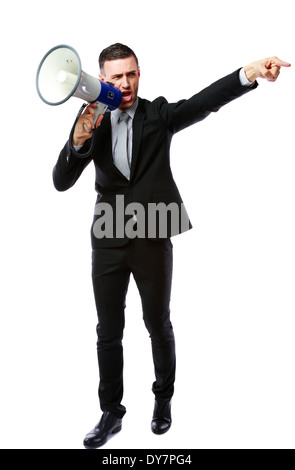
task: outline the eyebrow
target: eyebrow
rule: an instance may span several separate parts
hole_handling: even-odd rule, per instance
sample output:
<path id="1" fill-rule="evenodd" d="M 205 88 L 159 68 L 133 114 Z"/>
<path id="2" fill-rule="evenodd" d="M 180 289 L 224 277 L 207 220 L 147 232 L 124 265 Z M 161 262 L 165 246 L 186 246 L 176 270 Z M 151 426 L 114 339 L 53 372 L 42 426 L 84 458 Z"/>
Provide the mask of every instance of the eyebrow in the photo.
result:
<path id="1" fill-rule="evenodd" d="M 125 74 L 121 73 L 116 73 L 112 75 L 111 78 L 120 77 L 121 77 Z M 131 70 L 126 73 L 128 75 L 133 73 L 137 73 L 136 72 L 135 68 L 134 70 Z"/>

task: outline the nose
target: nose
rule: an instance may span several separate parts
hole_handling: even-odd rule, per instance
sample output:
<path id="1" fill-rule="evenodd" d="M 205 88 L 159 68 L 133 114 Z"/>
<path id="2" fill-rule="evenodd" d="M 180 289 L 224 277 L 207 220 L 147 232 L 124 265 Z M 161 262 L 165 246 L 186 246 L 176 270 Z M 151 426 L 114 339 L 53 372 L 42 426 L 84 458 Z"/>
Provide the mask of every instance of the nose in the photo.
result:
<path id="1" fill-rule="evenodd" d="M 129 81 L 127 75 L 124 75 L 122 79 L 122 87 L 125 88 L 129 88 L 130 84 L 129 86 Z"/>

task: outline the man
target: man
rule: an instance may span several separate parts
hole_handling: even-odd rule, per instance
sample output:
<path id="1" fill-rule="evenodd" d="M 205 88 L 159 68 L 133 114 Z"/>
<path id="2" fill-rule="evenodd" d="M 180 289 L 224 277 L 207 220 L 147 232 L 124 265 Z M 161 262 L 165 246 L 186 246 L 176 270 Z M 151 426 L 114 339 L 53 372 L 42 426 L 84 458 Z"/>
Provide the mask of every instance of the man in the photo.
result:
<path id="1" fill-rule="evenodd" d="M 155 434 L 162 434 L 168 431 L 171 425 L 171 401 L 174 389 L 176 359 L 174 337 L 169 308 L 172 274 L 172 246 L 170 237 L 192 228 L 171 172 L 169 160 L 169 150 L 172 138 L 175 133 L 205 118 L 212 112 L 216 112 L 224 105 L 256 88 L 258 76 L 274 82 L 277 78 L 281 67 L 291 66 L 275 57 L 255 62 L 225 77 L 189 99 L 170 104 L 162 96 L 151 102 L 138 97 L 140 70 L 135 53 L 128 47 L 121 44 L 115 44 L 102 51 L 99 60 L 101 81 L 112 84 L 122 92 L 122 101 L 119 109 L 100 117 L 94 122 L 95 104 L 90 104 L 79 118 L 74 129 L 72 142 L 67 142 L 59 157 L 53 173 L 54 184 L 57 190 L 64 191 L 73 186 L 87 165 L 93 160 L 95 166 L 97 201 L 91 233 L 92 245 L 92 278 L 98 317 L 97 334 L 97 350 L 100 375 L 99 396 L 103 415 L 97 426 L 85 437 L 84 444 L 85 448 L 96 448 L 105 444 L 111 435 L 120 431 L 126 408 L 122 405 L 123 389 L 123 340 L 125 300 L 131 272 L 135 280 L 142 300 L 143 318 L 151 338 L 155 377 L 152 388 L 155 398 L 151 428 Z"/>

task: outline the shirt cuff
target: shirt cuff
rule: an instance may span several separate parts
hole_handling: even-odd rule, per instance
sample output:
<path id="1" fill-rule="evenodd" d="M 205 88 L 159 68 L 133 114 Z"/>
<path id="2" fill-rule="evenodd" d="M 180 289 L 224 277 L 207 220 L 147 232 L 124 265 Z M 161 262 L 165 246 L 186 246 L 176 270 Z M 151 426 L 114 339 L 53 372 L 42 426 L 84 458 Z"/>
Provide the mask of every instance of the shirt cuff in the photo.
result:
<path id="1" fill-rule="evenodd" d="M 242 68 L 239 73 L 239 77 L 240 79 L 241 85 L 246 86 L 250 86 L 255 82 L 250 82 L 247 77 L 245 72 L 244 68 Z"/>

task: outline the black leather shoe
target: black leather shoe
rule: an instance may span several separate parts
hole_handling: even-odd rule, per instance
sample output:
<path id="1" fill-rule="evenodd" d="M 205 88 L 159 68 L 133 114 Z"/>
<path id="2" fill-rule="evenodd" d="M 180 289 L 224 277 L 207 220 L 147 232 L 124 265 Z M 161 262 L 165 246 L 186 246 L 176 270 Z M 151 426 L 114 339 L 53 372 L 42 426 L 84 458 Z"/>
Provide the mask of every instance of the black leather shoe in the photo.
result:
<path id="1" fill-rule="evenodd" d="M 102 446 L 107 442 L 111 435 L 117 433 L 121 430 L 122 426 L 122 419 L 119 419 L 110 412 L 104 412 L 100 421 L 92 431 L 86 435 L 83 443 L 86 449 L 94 449 L 98 448 Z"/>
<path id="2" fill-rule="evenodd" d="M 157 401 L 156 399 L 154 410 L 153 417 L 151 425 L 152 432 L 156 434 L 163 434 L 167 432 L 170 428 L 172 423 L 171 414 L 171 401 Z"/>

